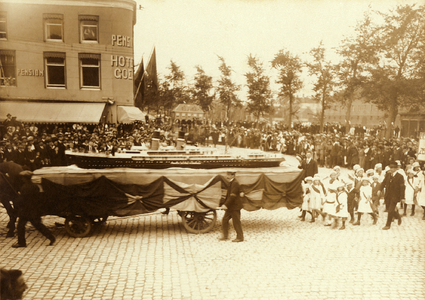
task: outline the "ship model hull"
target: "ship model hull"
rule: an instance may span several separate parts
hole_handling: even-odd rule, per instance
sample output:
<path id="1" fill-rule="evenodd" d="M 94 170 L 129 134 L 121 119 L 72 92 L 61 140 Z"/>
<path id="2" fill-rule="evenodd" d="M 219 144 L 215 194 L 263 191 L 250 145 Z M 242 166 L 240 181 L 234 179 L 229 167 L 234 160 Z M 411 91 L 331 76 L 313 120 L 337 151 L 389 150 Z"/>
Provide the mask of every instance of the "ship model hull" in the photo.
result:
<path id="1" fill-rule="evenodd" d="M 152 169 L 183 168 L 205 169 L 226 168 L 257 168 L 278 167 L 285 158 L 279 157 L 273 158 L 255 159 L 233 158 L 228 159 L 214 158 L 204 158 L 200 159 L 194 158 L 182 158 L 152 159 L 144 157 L 122 158 L 118 157 L 67 155 L 69 164 L 74 164 L 81 168 L 90 169 L 123 168 Z"/>

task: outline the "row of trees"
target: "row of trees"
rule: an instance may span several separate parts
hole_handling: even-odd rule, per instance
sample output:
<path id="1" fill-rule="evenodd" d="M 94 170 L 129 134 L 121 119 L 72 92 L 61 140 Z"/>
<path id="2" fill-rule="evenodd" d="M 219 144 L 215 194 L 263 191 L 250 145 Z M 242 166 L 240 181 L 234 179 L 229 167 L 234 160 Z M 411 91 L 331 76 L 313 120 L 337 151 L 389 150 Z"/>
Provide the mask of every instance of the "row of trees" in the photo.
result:
<path id="1" fill-rule="evenodd" d="M 276 81 L 280 89 L 276 92 L 271 91 L 270 79 L 262 62 L 251 54 L 246 58 L 250 71 L 245 74 L 248 93 L 245 108 L 258 119 L 272 112 L 275 102 L 288 104 L 288 124 L 291 124 L 296 111 L 294 107 L 297 93 L 303 88 L 303 74 L 307 74 L 315 78 L 313 90 L 315 99 L 321 106 L 319 119 L 322 131 L 326 109 L 336 102 L 346 107 L 346 121 L 350 120 L 351 107 L 354 100 L 360 98 L 376 105 L 387 114 L 387 124 L 393 124 L 401 107 L 405 106 L 416 107 L 425 106 L 425 6 L 406 5 L 399 6 L 387 13 L 375 12 L 366 12 L 362 20 L 356 25 L 354 34 L 342 40 L 339 47 L 333 50 L 341 57 L 337 64 L 326 59 L 326 49 L 322 43 L 310 50 L 311 61 L 303 62 L 298 56 L 285 49 L 279 50 L 271 62 L 270 67 L 278 73 Z M 243 106 L 238 96 L 241 87 L 232 80 L 232 68 L 227 65 L 223 57 L 218 57 L 221 76 L 214 85 L 212 77 L 206 74 L 201 66 L 197 66 L 192 86 L 185 85 L 185 74 L 172 60 L 169 68 L 170 72 L 159 85 L 158 90 L 148 89 L 145 95 L 144 105 L 149 107 L 171 109 L 173 105 L 180 103 L 195 103 L 200 105 L 205 112 L 211 111 L 215 103 L 220 103 L 229 118 L 231 109 Z"/>

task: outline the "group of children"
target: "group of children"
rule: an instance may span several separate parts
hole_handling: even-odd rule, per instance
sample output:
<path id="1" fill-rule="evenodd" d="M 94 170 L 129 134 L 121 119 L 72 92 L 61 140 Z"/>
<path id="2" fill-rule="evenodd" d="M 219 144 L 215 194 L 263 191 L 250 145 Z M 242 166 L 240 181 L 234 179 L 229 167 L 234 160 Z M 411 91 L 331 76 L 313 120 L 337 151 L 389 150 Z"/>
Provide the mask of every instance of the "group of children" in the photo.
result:
<path id="1" fill-rule="evenodd" d="M 311 222 L 315 222 L 317 217 L 322 216 L 326 226 L 331 226 L 338 227 L 339 221 L 343 222 L 339 230 L 345 229 L 345 223 L 350 218 L 349 222 L 355 225 L 360 225 L 362 216 L 366 214 L 371 216 L 374 225 L 378 222 L 380 200 L 383 199 L 383 192 L 381 189 L 381 185 L 385 177 L 387 170 L 383 170 L 381 164 L 377 164 L 374 169 L 367 170 L 366 172 L 358 165 L 354 166 L 352 171 L 346 176 L 342 176 L 340 168 L 336 166 L 327 177 L 322 179 L 318 174 L 306 177 L 303 184 L 304 195 L 302 207 L 301 221 L 304 221 L 308 212 L 311 216 Z M 423 220 L 425 220 L 425 186 L 424 173 L 417 162 L 412 165 L 406 167 L 406 172 L 401 168 L 396 171 L 401 173 L 405 179 L 405 197 L 404 201 L 400 203 L 400 208 L 404 209 L 404 216 L 407 216 L 407 206 L 411 205 L 411 216 L 415 215 L 415 206 L 420 205 L 424 210 L 424 215 Z M 357 215 L 357 221 L 355 217 L 355 212 Z"/>

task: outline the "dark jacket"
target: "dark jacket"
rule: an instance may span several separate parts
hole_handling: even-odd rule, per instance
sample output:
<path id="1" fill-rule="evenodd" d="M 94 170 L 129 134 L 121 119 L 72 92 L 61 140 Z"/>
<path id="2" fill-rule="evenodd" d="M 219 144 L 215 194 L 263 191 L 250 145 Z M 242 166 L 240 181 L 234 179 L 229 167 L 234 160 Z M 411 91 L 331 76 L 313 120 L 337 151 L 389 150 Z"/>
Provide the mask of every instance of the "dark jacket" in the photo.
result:
<path id="1" fill-rule="evenodd" d="M 230 183 L 229 187 L 227 191 L 227 195 L 226 200 L 224 204 L 227 208 L 229 210 L 240 210 L 243 208 L 242 203 L 242 201 L 240 197 L 240 186 L 237 180 L 233 179 Z"/>
<path id="2" fill-rule="evenodd" d="M 387 203 L 395 202 L 399 202 L 403 199 L 405 198 L 405 183 L 404 178 L 400 173 L 394 172 L 394 176 L 389 172 L 388 172 L 385 177 L 381 185 L 381 192 L 385 187 L 385 192 L 384 199 L 389 202 Z"/>
<path id="3" fill-rule="evenodd" d="M 18 212 L 18 217 L 29 219 L 33 219 L 41 216 L 40 209 L 40 191 L 38 185 L 31 182 L 27 182 L 20 188 L 20 195 L 17 200 L 15 204 Z"/>
<path id="4" fill-rule="evenodd" d="M 313 177 L 314 175 L 318 173 L 318 166 L 317 162 L 313 159 L 310 159 L 310 161 L 308 164 L 306 160 L 303 160 L 300 167 L 298 167 L 302 169 L 305 171 L 304 174 L 304 178 L 309 176 Z"/>

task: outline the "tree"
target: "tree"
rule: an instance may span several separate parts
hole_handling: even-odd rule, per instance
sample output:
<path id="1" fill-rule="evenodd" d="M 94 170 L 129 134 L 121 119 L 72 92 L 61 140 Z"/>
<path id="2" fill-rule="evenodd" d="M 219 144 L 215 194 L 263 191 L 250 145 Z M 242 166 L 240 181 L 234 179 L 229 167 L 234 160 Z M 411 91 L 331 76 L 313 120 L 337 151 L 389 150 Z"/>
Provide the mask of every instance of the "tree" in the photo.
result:
<path id="1" fill-rule="evenodd" d="M 383 24 L 376 26 L 377 34 L 375 35 L 376 53 L 379 58 L 379 63 L 372 66 L 369 70 L 368 82 L 364 85 L 363 94 L 368 101 L 378 106 L 378 108 L 387 112 L 389 129 L 386 136 L 388 139 L 393 131 L 393 124 L 401 107 L 406 106 L 417 105 L 423 101 L 423 82 L 418 69 L 418 62 L 423 58 L 424 46 L 425 24 L 425 5 L 415 9 L 415 5 L 406 5 L 402 6 L 397 6 L 395 10 L 392 10 L 388 13 L 378 13 L 383 19 Z"/>
<path id="2" fill-rule="evenodd" d="M 254 115 L 259 122 L 260 117 L 269 112 L 271 108 L 272 93 L 270 87 L 270 78 L 264 74 L 264 69 L 261 62 L 258 61 L 258 59 L 250 54 L 248 57 L 248 66 L 253 70 L 245 74 L 247 80 L 248 94 L 248 102 L 247 107 L 248 111 Z"/>
<path id="3" fill-rule="evenodd" d="M 191 91 L 193 98 L 196 104 L 200 105 L 204 112 L 209 112 L 211 109 L 211 104 L 214 99 L 214 95 L 210 95 L 213 88 L 212 77 L 205 74 L 205 72 L 201 66 L 196 66 L 197 72 L 194 78 L 195 82 L 193 87 Z"/>
<path id="4" fill-rule="evenodd" d="M 330 107 L 330 102 L 332 101 L 333 91 L 335 85 L 334 78 L 334 68 L 330 62 L 325 61 L 325 49 L 321 40 L 319 47 L 311 49 L 310 53 L 313 57 L 313 63 L 307 63 L 309 70 L 309 75 L 315 75 L 317 79 L 313 89 L 315 93 L 314 98 L 319 102 L 321 106 L 320 119 L 320 132 L 323 131 L 325 111 L 327 109 Z"/>
<path id="5" fill-rule="evenodd" d="M 276 83 L 280 84 L 279 97 L 283 99 L 287 98 L 289 103 L 288 122 L 288 126 L 290 127 L 292 123 L 292 118 L 296 115 L 296 111 L 294 109 L 295 94 L 302 88 L 303 84 L 301 78 L 302 69 L 303 65 L 301 61 L 298 56 L 294 56 L 288 51 L 282 49 L 277 53 L 272 61 L 272 67 L 276 69 L 279 73 Z"/>
<path id="6" fill-rule="evenodd" d="M 190 102 L 190 98 L 187 91 L 187 87 L 184 83 L 185 77 L 184 73 L 171 59 L 169 69 L 171 73 L 165 76 L 165 80 L 168 82 L 169 88 L 173 96 L 173 103 L 178 104 L 188 102 Z"/>
<path id="7" fill-rule="evenodd" d="M 372 64 L 376 64 L 378 60 L 375 51 L 374 36 L 376 33 L 372 26 L 370 14 L 366 13 L 363 20 L 358 23 L 355 29 L 356 35 L 343 40 L 340 46 L 336 51 L 341 57 L 342 59 L 339 64 L 336 65 L 336 74 L 338 82 L 337 86 L 339 89 L 337 96 L 337 101 L 342 103 L 346 108 L 346 114 L 345 119 L 348 124 L 351 119 L 351 111 L 353 102 L 356 96 L 359 96 L 361 90 L 361 86 L 365 79 L 365 69 Z M 346 126 L 346 131 L 349 131 L 349 126 Z"/>
<path id="8" fill-rule="evenodd" d="M 240 90 L 240 86 L 232 81 L 231 76 L 232 70 L 230 66 L 227 66 L 223 57 L 218 56 L 221 63 L 218 69 L 221 71 L 221 75 L 218 81 L 218 85 L 217 90 L 219 97 L 220 102 L 225 106 L 226 112 L 226 117 L 228 121 L 230 118 L 230 110 L 232 107 L 241 106 L 241 102 L 236 93 L 236 92 Z"/>

